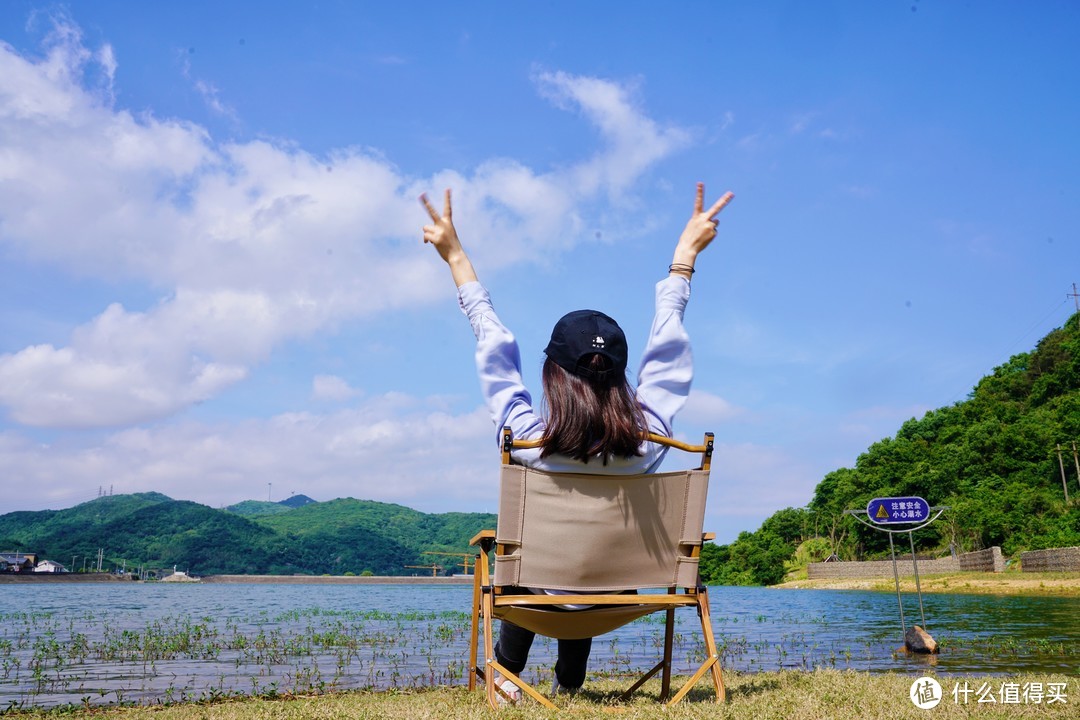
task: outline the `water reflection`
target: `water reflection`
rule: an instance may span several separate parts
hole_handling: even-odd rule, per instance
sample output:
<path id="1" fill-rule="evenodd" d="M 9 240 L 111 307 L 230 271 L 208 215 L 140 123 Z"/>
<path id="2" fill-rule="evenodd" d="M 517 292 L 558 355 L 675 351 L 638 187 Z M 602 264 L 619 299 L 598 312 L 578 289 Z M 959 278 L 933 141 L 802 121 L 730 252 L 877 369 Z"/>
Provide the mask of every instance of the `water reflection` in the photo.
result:
<path id="1" fill-rule="evenodd" d="M 399 585 L 176 585 L 134 584 L 9 586 L 0 591 L 0 710 L 15 706 L 54 706 L 68 703 L 169 702 L 247 693 L 322 692 L 338 689 L 407 687 L 464 682 L 471 587 Z M 715 626 L 725 668 L 746 671 L 827 667 L 920 674 L 933 662 L 936 674 L 1080 673 L 1080 613 L 1075 599 L 930 594 L 924 598 L 926 625 L 944 649 L 932 658 L 901 653 L 902 635 L 895 595 L 857 591 L 781 590 L 724 587 L 710 590 Z M 661 622 L 647 618 L 596 640 L 590 670 L 619 674 L 653 666 L 664 636 Z M 701 647 L 694 639 L 695 614 L 678 613 L 675 672 L 692 672 L 700 662 Z M 548 679 L 556 644 L 538 638 L 525 679 L 540 681 Z M 905 597 L 908 623 L 919 622 L 917 601 Z"/>

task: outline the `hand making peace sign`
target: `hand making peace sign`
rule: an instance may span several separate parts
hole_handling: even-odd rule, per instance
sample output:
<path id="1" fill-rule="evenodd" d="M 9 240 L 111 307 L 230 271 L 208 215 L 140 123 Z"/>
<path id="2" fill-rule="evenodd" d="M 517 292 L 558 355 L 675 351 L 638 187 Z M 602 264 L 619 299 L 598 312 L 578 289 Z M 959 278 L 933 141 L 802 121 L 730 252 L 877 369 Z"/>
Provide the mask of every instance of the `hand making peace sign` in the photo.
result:
<path id="1" fill-rule="evenodd" d="M 707 210 L 704 209 L 704 183 L 698 182 L 697 187 L 693 213 L 680 237 L 672 263 L 680 265 L 688 265 L 692 268 L 697 255 L 708 246 L 717 234 L 718 215 L 734 196 L 732 192 L 727 192 Z"/>
<path id="2" fill-rule="evenodd" d="M 451 191 L 448 187 L 445 192 L 444 209 L 441 215 L 433 207 L 424 193 L 419 199 L 431 218 L 433 224 L 423 226 L 423 239 L 425 243 L 431 243 L 442 258 L 450 267 L 453 278 L 458 287 L 467 282 L 476 281 L 477 277 L 471 263 L 462 247 L 452 220 Z"/>

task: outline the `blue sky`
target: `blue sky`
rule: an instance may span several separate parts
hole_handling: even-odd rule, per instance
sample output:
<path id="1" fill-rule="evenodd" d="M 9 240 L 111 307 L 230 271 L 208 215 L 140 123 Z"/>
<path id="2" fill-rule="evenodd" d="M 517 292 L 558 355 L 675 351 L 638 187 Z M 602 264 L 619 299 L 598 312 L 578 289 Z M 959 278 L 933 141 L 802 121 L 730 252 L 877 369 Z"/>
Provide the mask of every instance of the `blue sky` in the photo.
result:
<path id="1" fill-rule="evenodd" d="M 675 424 L 681 438 L 715 431 L 719 447 L 706 524 L 727 542 L 782 507 L 804 505 L 821 477 L 928 410 L 963 400 L 979 378 L 1065 321 L 1075 306 L 1067 295 L 1080 280 L 1079 50 L 1080 7 L 1074 3 L 788 2 L 578 3 L 159 3 L 82 2 L 60 5 L 14 0 L 0 5 L 0 477 L 4 511 L 68 507 L 106 492 L 154 491 L 215 506 L 304 492 L 319 501 L 348 496 L 403 504 L 426 511 L 491 511 L 495 478 L 494 429 L 481 403 L 472 362 L 473 338 L 445 267 L 421 240 L 419 194 L 454 187 L 456 225 L 504 321 L 520 336 L 526 378 L 537 386 L 541 353 L 552 323 L 567 310 L 593 306 L 619 319 L 637 355 L 651 319 L 653 284 L 663 275 L 701 180 L 710 202 L 730 188 L 737 198 L 722 214 L 719 237 L 699 262 L 687 319 L 697 367 L 693 396 Z"/>

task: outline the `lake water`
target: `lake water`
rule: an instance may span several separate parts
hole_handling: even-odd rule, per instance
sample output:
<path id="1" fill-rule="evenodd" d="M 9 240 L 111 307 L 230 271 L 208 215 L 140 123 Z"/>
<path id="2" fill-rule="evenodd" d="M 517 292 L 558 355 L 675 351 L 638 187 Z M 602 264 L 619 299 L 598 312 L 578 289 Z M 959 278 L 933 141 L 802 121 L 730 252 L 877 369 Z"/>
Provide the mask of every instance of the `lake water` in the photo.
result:
<path id="1" fill-rule="evenodd" d="M 467 676 L 468 619 L 471 585 L 363 585 L 51 583 L 0 585 L 0 711 L 14 707 L 131 702 L 154 703 L 253 693 L 316 692 L 350 688 L 385 688 L 465 683 Z M 1080 603 L 1074 598 L 1001 597 L 978 595 L 925 595 L 924 603 L 927 628 L 944 648 L 938 657 L 911 656 L 899 651 L 903 644 L 896 595 L 870 592 L 719 587 L 710 589 L 710 602 L 724 669 L 747 671 L 828 667 L 919 675 L 932 664 L 937 675 L 1008 675 L 1023 671 L 1080 675 Z M 617 674 L 650 667 L 657 661 L 664 628 L 659 620 L 644 619 L 595 640 L 590 671 Z M 693 638 L 698 619 L 693 611 L 681 611 L 676 635 L 675 672 L 692 672 L 700 662 L 701 646 Z M 537 638 L 525 679 L 545 681 L 554 661 L 554 642 Z M 907 623 L 919 622 L 916 597 L 904 597 Z"/>

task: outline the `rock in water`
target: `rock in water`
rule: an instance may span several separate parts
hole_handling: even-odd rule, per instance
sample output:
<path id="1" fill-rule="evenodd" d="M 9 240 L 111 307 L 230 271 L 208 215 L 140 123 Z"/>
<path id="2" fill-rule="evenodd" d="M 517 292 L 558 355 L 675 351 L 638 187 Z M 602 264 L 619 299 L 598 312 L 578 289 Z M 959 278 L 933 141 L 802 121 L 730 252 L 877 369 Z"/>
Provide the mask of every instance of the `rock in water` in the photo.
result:
<path id="1" fill-rule="evenodd" d="M 912 626 L 905 632 L 905 646 L 907 650 L 914 653 L 935 654 L 939 652 L 938 644 L 932 637 L 932 636 L 919 626 Z"/>

